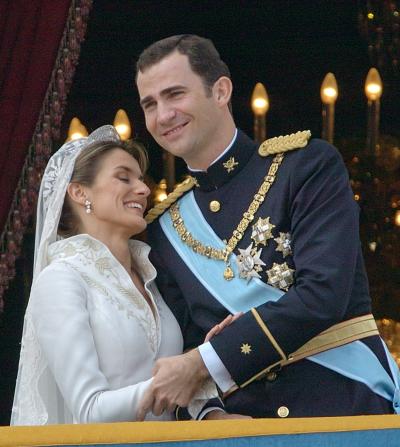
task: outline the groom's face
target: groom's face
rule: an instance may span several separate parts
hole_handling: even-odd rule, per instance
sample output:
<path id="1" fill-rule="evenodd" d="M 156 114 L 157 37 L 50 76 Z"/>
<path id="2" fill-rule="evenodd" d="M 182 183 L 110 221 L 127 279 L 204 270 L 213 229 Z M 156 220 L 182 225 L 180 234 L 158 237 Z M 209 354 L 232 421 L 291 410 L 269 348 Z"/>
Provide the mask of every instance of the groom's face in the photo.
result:
<path id="1" fill-rule="evenodd" d="M 207 89 L 204 84 L 202 78 L 191 69 L 187 56 L 174 52 L 144 71 L 138 73 L 137 82 L 141 105 L 145 115 L 146 127 L 158 144 L 171 153 L 184 159 L 189 166 L 195 168 L 200 164 L 202 156 L 209 146 L 218 130 L 220 115 L 214 88 Z"/>

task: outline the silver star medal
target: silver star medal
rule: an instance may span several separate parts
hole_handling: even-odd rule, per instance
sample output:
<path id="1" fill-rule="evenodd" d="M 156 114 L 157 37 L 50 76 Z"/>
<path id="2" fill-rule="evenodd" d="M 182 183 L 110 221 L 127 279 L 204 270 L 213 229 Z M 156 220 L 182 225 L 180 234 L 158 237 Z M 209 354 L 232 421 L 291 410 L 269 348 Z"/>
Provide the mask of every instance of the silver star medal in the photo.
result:
<path id="1" fill-rule="evenodd" d="M 260 278 L 259 272 L 263 269 L 261 266 L 265 266 L 265 264 L 260 258 L 261 253 L 262 249 L 258 251 L 253 246 L 252 242 L 245 250 L 239 249 L 240 254 L 237 256 L 236 261 L 238 266 L 239 272 L 239 276 L 245 279 L 249 282 L 253 277 Z"/>
<path id="2" fill-rule="evenodd" d="M 292 283 L 293 285 L 294 278 L 293 274 L 295 270 L 291 269 L 286 262 L 282 264 L 273 263 L 273 267 L 267 271 L 268 279 L 268 283 L 274 287 L 287 291 Z"/>
<path id="3" fill-rule="evenodd" d="M 272 231 L 276 226 L 269 222 L 270 218 L 269 216 L 264 219 L 260 217 L 256 223 L 252 227 L 252 232 L 251 237 L 257 245 L 261 244 L 266 246 L 268 239 L 273 238 Z"/>
<path id="4" fill-rule="evenodd" d="M 291 245 L 291 237 L 290 233 L 286 233 L 280 232 L 278 237 L 274 239 L 278 245 L 276 249 L 276 251 L 282 252 L 282 256 L 285 257 L 292 254 Z"/>

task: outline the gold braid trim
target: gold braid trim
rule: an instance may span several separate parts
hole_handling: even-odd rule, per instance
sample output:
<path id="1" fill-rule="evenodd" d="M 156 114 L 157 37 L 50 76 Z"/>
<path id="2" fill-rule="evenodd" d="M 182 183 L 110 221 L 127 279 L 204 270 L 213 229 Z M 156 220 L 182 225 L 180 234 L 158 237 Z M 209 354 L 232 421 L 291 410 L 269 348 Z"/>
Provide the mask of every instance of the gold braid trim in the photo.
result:
<path id="1" fill-rule="evenodd" d="M 261 144 L 258 150 L 259 154 L 264 157 L 270 155 L 281 153 L 295 149 L 305 147 L 308 143 L 309 138 L 311 137 L 311 133 L 308 129 L 304 131 L 299 131 L 295 133 L 288 135 L 276 137 L 268 139 Z"/>
<path id="2" fill-rule="evenodd" d="M 189 177 L 186 179 L 174 189 L 174 191 L 168 194 L 167 198 L 149 210 L 145 218 L 146 222 L 149 224 L 151 223 L 158 217 L 162 214 L 186 192 L 193 188 L 196 183 L 196 181 L 193 177 Z"/>

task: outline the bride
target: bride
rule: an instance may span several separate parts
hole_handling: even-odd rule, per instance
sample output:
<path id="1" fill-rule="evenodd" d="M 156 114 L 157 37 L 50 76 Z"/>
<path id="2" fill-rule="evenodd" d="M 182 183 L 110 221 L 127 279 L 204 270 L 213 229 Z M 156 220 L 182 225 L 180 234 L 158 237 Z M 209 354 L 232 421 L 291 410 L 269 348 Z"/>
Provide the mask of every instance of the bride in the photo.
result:
<path id="1" fill-rule="evenodd" d="M 158 358 L 180 354 L 183 346 L 181 333 L 177 322 L 160 295 L 155 283 L 156 271 L 148 260 L 149 246 L 142 242 L 129 239 L 144 230 L 146 225 L 143 215 L 149 193 L 142 176 L 146 166 L 146 155 L 139 146 L 128 147 L 120 140 L 113 126 L 103 126 L 87 137 L 66 143 L 52 156 L 43 175 L 38 202 L 33 283 L 24 323 L 19 368 L 11 420 L 11 425 L 28 425 L 125 421 L 137 420 L 138 404 L 152 381 L 152 368 Z M 209 406 L 209 415 L 222 412 L 212 408 L 220 406 L 214 399 L 207 403 L 207 399 L 217 396 L 215 385 L 210 383 L 188 409 L 194 419 Z M 172 420 L 172 408 L 164 408 L 157 414 L 147 414 L 146 420 Z"/>

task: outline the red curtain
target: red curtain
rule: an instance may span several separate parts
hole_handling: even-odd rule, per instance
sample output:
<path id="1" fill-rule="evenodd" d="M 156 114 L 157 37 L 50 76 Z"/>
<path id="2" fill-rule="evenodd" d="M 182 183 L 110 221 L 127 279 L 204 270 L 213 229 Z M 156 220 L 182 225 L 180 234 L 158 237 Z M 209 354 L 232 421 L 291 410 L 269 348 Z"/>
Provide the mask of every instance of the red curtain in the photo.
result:
<path id="1" fill-rule="evenodd" d="M 35 128 L 44 99 L 58 51 L 65 25 L 71 0 L 42 0 L 18 1 L 12 0 L 0 3 L 1 30 L 0 67 L 0 195 L 1 199 L 0 214 L 0 228 L 3 228 Z"/>
<path id="2" fill-rule="evenodd" d="M 92 0 L 2 0 L 0 4 L 0 259 L 0 312 L 1 310 L 1 297 L 9 281 L 14 275 L 14 264 L 19 252 L 24 231 L 35 204 L 41 173 L 51 153 L 53 139 L 57 139 L 67 93 L 79 55 L 80 44 L 85 34 L 87 20 Z"/>

